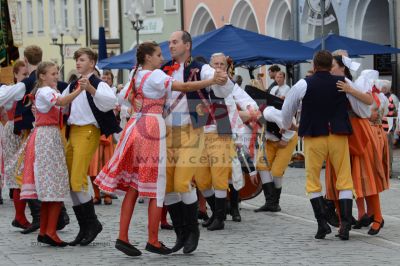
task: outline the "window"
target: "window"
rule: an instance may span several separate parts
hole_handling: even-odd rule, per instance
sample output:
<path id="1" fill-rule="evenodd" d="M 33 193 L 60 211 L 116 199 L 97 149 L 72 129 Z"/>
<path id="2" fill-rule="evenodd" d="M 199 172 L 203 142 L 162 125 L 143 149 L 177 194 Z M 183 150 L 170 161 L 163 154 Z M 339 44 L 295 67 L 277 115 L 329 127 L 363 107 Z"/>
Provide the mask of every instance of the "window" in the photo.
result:
<path id="1" fill-rule="evenodd" d="M 22 5 L 21 1 L 18 1 L 17 4 L 17 14 L 19 23 L 16 25 L 19 25 L 18 31 L 22 33 Z"/>
<path id="2" fill-rule="evenodd" d="M 32 4 L 32 0 L 27 0 L 26 4 L 27 4 L 26 8 L 27 14 L 27 32 L 28 34 L 32 34 L 33 32 L 33 19 Z"/>
<path id="3" fill-rule="evenodd" d="M 61 3 L 61 16 L 62 26 L 64 30 L 64 31 L 68 31 L 68 0 L 62 0 Z"/>
<path id="4" fill-rule="evenodd" d="M 43 33 L 44 31 L 44 22 L 43 5 L 43 0 L 38 0 L 37 5 L 38 24 L 38 33 Z"/>
<path id="5" fill-rule="evenodd" d="M 176 12 L 177 12 L 177 0 L 163 0 L 165 1 L 164 3 L 165 9 L 164 7 L 165 12 L 171 13 Z"/>
<path id="6" fill-rule="evenodd" d="M 145 12 L 147 15 L 151 15 L 155 14 L 155 1 L 153 0 L 146 0 L 144 3 Z"/>
<path id="7" fill-rule="evenodd" d="M 84 15 L 83 0 L 75 0 L 75 24 L 81 32 L 82 31 L 84 30 L 84 24 L 83 17 Z"/>
<path id="8" fill-rule="evenodd" d="M 109 0 L 102 0 L 103 8 L 103 25 L 106 31 L 109 31 L 110 25 L 110 17 Z"/>
<path id="9" fill-rule="evenodd" d="M 50 0 L 49 3 L 49 23 L 50 27 L 52 27 L 57 24 L 56 21 L 56 13 L 55 0 Z"/>

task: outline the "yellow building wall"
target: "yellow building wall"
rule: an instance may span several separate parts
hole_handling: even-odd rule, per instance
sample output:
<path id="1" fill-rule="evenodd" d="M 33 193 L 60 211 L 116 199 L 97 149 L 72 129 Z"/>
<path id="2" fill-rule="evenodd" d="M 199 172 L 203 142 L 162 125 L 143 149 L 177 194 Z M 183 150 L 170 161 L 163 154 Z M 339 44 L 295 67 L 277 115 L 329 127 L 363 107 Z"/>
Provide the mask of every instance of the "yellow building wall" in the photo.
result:
<path id="1" fill-rule="evenodd" d="M 27 6 L 27 1 L 25 0 L 20 2 L 21 4 L 21 11 L 20 15 L 22 24 L 23 45 L 19 47 L 20 56 L 23 60 L 23 52 L 26 47 L 34 44 L 40 46 L 43 51 L 43 61 L 48 61 L 48 60 L 56 62 L 61 67 L 61 55 L 59 46 L 52 45 L 51 31 L 53 27 L 57 27 L 58 24 L 61 24 L 61 0 L 54 1 L 55 3 L 56 21 L 57 25 L 50 25 L 49 0 L 43 0 L 43 5 L 44 27 L 43 32 L 38 32 L 38 0 L 32 0 L 33 33 L 28 33 Z M 68 0 L 68 23 L 69 31 L 64 34 L 64 43 L 73 44 L 74 40 L 70 35 L 71 28 L 75 25 L 75 1 Z M 65 58 L 65 76 L 64 80 L 68 81 L 69 73 L 75 69 L 75 61 L 72 59 Z M 86 35 L 84 30 L 80 32 L 80 36 L 77 41 L 82 47 L 86 46 Z M 83 5 L 83 23 L 85 23 L 85 10 Z M 58 42 L 60 42 L 60 35 L 58 35 Z M 86 1 L 82 0 L 83 4 Z"/>

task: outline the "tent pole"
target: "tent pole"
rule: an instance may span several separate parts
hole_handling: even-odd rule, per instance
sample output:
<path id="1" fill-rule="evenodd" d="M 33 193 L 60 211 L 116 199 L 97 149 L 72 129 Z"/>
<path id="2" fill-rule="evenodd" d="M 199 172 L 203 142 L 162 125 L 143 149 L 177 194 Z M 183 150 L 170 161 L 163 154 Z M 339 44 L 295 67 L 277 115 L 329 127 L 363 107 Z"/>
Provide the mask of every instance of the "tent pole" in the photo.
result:
<path id="1" fill-rule="evenodd" d="M 322 37 L 321 50 L 325 50 L 325 35 L 324 30 L 325 24 L 324 20 L 325 12 L 325 0 L 320 0 L 321 12 L 321 35 Z"/>
<path id="2" fill-rule="evenodd" d="M 396 7 L 396 1 L 392 0 L 389 0 L 389 14 L 390 42 L 391 46 L 397 48 L 396 41 Z M 397 70 L 398 65 L 397 54 L 393 54 L 391 55 L 392 75 L 392 89 L 393 87 L 392 93 L 398 95 L 399 91 L 398 90 L 398 68 Z"/>

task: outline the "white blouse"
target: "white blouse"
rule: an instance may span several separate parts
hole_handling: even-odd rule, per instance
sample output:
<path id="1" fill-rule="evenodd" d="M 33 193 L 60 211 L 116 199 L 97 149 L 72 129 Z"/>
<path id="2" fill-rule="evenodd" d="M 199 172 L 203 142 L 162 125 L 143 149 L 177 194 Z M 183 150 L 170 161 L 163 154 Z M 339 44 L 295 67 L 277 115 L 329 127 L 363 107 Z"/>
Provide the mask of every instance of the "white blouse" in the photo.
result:
<path id="1" fill-rule="evenodd" d="M 46 86 L 47 87 L 43 87 L 39 88 L 36 94 L 35 99 L 35 106 L 37 110 L 41 113 L 45 113 L 49 112 L 52 107 L 56 104 L 57 100 L 61 95 L 60 93 L 50 87 Z"/>

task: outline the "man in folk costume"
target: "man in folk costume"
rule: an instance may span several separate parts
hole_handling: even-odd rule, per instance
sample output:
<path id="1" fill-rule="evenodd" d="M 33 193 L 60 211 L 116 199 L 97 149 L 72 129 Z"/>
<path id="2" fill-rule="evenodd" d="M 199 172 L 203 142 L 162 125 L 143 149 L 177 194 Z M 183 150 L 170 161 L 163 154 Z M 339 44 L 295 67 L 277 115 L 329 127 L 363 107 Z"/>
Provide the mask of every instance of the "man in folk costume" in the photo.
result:
<path id="1" fill-rule="evenodd" d="M 339 91 L 337 87 L 337 82 L 345 79 L 330 75 L 329 71 L 331 70 L 333 57 L 329 51 L 319 51 L 314 56 L 313 62 L 315 74 L 305 79 L 302 79 L 293 86 L 287 95 L 282 108 L 282 123 L 284 129 L 291 129 L 293 122 L 293 118 L 299 107 L 302 101 L 300 125 L 298 135 L 304 138 L 306 174 L 306 191 L 311 197 L 311 203 L 315 217 L 318 223 L 318 230 L 315 236 L 316 239 L 323 239 L 326 235 L 331 233 L 331 229 L 327 223 L 323 196 L 321 195 L 322 187 L 320 181 L 320 172 L 325 159 L 328 157 L 337 175 L 336 187 L 339 192 L 339 200 L 340 208 L 351 215 L 353 190 L 350 161 L 348 140 L 347 136 L 352 133 L 352 129 L 347 111 L 348 102 L 345 94 Z M 342 223 L 339 233 L 343 235 L 347 235 L 352 225 Z"/>
<path id="2" fill-rule="evenodd" d="M 68 141 L 66 149 L 66 157 L 68 169 L 70 177 L 71 193 L 73 208 L 79 224 L 80 230 L 75 240 L 69 245 L 87 245 L 91 243 L 102 230 L 102 226 L 97 218 L 93 202 L 87 191 L 88 189 L 87 174 L 90 162 L 98 146 L 101 134 L 107 136 L 121 131 L 113 111 L 117 101 L 116 96 L 108 84 L 102 81 L 93 74 L 97 58 L 97 54 L 89 48 L 80 48 L 74 54 L 77 70 L 81 77 L 76 81 L 72 82 L 62 94 L 63 97 L 71 93 L 78 86 L 86 90 L 86 93 L 82 93 L 74 99 L 69 108 L 67 133 Z"/>
<path id="3" fill-rule="evenodd" d="M 233 95 L 236 91 L 236 96 L 241 99 L 237 101 L 241 108 L 245 110 L 255 102 L 242 90 L 238 86 L 234 85 L 233 92 L 224 99 L 217 97 L 212 93 L 209 94 L 211 104 L 211 109 L 214 115 L 210 117 L 211 121 L 209 125 L 206 125 L 204 129 L 205 135 L 205 143 L 202 157 L 200 162 L 201 166 L 198 173 L 196 173 L 196 184 L 209 204 L 212 211 L 212 216 L 202 225 L 211 231 L 216 230 L 222 230 L 224 226 L 226 199 L 229 186 L 229 179 L 232 174 L 232 159 L 235 154 L 234 145 L 232 136 L 233 130 L 236 134 L 238 124 L 237 120 L 240 120 L 239 113 L 236 108 L 236 103 Z M 210 63 L 213 68 L 226 72 L 228 66 L 226 56 L 220 52 L 212 55 Z M 239 206 L 232 206 L 236 209 Z"/>
<path id="4" fill-rule="evenodd" d="M 287 130 L 280 132 L 283 127 L 281 110 L 283 102 L 278 98 L 269 94 L 267 98 L 267 106 L 263 112 L 264 119 L 266 120 L 265 127 L 265 133 L 266 145 L 259 145 L 266 150 L 259 150 L 257 155 L 258 157 L 256 165 L 262 181 L 262 186 L 265 199 L 265 204 L 254 211 L 257 212 L 265 212 L 263 211 L 277 212 L 282 211 L 279 204 L 282 187 L 282 181 L 284 173 L 289 164 L 298 139 L 296 131 Z M 277 104 L 272 104 L 268 99 L 269 98 L 277 98 L 272 100 L 273 101 L 277 102 Z M 255 183 L 256 179 L 251 179 Z"/>
<path id="5" fill-rule="evenodd" d="M 29 76 L 16 84 L 3 88 L 0 97 L 0 102 L 4 101 L 5 105 L 10 105 L 14 107 L 10 111 L 10 116 L 14 121 L 14 134 L 22 137 L 22 142 L 15 158 L 14 157 L 15 164 L 7 164 L 6 168 L 11 167 L 10 171 L 16 174 L 15 178 L 19 188 L 22 184 L 22 166 L 26 141 L 28 138 L 29 133 L 33 127 L 33 123 L 35 119 L 30 106 L 26 106 L 26 96 L 30 94 L 34 87 L 36 82 L 36 71 L 37 67 L 42 60 L 42 50 L 39 46 L 33 45 L 25 47 L 24 54 L 24 61 L 28 70 Z M 36 231 L 40 226 L 40 201 L 36 199 L 26 200 L 30 209 L 32 217 L 32 224 L 20 232 L 26 234 Z M 59 229 L 62 229 L 66 225 L 65 221 L 69 222 L 69 218 L 64 207 L 63 208 L 60 217 L 60 224 Z M 19 195 L 20 191 L 18 188 L 14 193 L 13 197 L 18 202 L 22 202 L 20 196 L 24 197 L 23 194 Z M 57 87 L 64 87 L 65 82 L 58 82 Z M 18 205 L 25 206 L 24 203 L 18 203 Z M 15 107 L 13 105 L 15 101 Z"/>
<path id="6" fill-rule="evenodd" d="M 172 250 L 177 251 L 183 247 L 183 253 L 192 253 L 197 247 L 200 234 L 197 221 L 198 211 L 198 202 L 196 190 L 192 185 L 192 180 L 198 170 L 198 164 L 204 144 L 203 128 L 209 121 L 209 113 L 205 112 L 211 106 L 207 95 L 212 92 L 217 97 L 225 98 L 232 90 L 233 84 L 229 79 L 224 86 L 213 85 L 210 89 L 203 89 L 199 91 L 187 93 L 173 92 L 168 99 L 164 113 L 167 127 L 167 179 L 165 203 L 170 214 L 177 237 L 176 243 Z M 173 60 L 167 63 L 163 68 L 166 73 L 179 81 L 202 80 L 213 76 L 215 70 L 208 66 L 193 60 L 191 56 L 192 40 L 190 34 L 185 31 L 178 31 L 171 34 L 169 41 L 169 49 Z"/>

